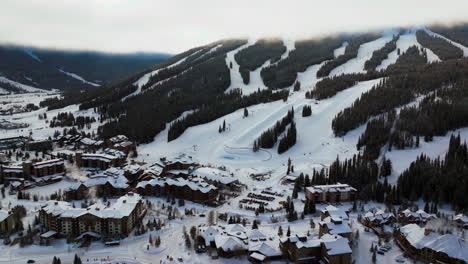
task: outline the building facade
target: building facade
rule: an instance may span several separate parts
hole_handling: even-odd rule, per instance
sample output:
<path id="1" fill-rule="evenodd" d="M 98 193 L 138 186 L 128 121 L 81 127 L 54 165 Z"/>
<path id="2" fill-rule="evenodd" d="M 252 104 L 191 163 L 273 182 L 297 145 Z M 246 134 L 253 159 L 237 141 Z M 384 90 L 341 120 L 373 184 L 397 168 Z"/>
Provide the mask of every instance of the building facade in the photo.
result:
<path id="1" fill-rule="evenodd" d="M 343 184 L 337 183 L 339 184 L 327 185 L 317 185 L 306 188 L 306 197 L 307 199 L 316 203 L 335 203 L 352 201 L 355 199 L 357 190 L 347 184 Z"/>
<path id="2" fill-rule="evenodd" d="M 42 225 L 49 231 L 55 231 L 60 237 L 70 237 L 75 238 L 86 233 L 98 234 L 103 237 L 116 238 L 126 237 L 141 220 L 146 212 L 145 206 L 140 195 L 131 193 L 119 198 L 114 204 L 108 205 L 93 205 L 86 208 L 75 208 L 70 204 L 66 202 L 56 201 L 48 204 L 41 208 L 39 218 Z"/>

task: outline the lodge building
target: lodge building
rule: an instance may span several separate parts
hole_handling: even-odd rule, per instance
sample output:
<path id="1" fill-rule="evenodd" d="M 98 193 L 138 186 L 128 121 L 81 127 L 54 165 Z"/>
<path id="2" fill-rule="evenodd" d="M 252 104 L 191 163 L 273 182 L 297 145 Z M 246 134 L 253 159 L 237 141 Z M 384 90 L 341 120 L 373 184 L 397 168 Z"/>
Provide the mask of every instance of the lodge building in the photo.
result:
<path id="1" fill-rule="evenodd" d="M 61 159 L 54 159 L 45 161 L 33 163 L 29 162 L 25 162 L 20 166 L 0 166 L 0 182 L 19 181 L 27 180 L 42 181 L 42 180 L 49 181 L 54 181 L 61 180 L 63 175 L 65 174 L 65 170 L 64 161 Z"/>
<path id="2" fill-rule="evenodd" d="M 119 198 L 115 203 L 110 205 L 96 204 L 92 205 L 87 208 L 74 208 L 70 203 L 61 201 L 51 201 L 40 209 L 39 216 L 40 223 L 49 231 L 56 232 L 57 236 L 64 237 L 79 238 L 88 235 L 98 238 L 119 238 L 126 237 L 141 220 L 146 212 L 141 196 L 133 193 L 129 193 Z"/>
<path id="3" fill-rule="evenodd" d="M 182 178 L 158 178 L 147 181 L 139 182 L 136 188 L 136 192 L 143 195 L 152 196 L 168 196 L 203 203 L 217 200 L 218 195 L 218 189 L 214 186 L 209 184 L 200 178 L 190 178 L 186 179 Z"/>
<path id="4" fill-rule="evenodd" d="M 339 184 L 327 185 L 317 185 L 306 188 L 306 197 L 307 199 L 316 203 L 335 203 L 352 201 L 355 199 L 357 190 L 347 184 L 343 184 L 337 183 Z"/>
<path id="5" fill-rule="evenodd" d="M 111 167 L 117 167 L 122 165 L 123 161 L 117 157 L 112 155 L 107 154 L 95 153 L 85 153 L 77 152 L 75 155 L 75 161 L 78 167 L 90 168 L 102 170 L 105 170 Z"/>

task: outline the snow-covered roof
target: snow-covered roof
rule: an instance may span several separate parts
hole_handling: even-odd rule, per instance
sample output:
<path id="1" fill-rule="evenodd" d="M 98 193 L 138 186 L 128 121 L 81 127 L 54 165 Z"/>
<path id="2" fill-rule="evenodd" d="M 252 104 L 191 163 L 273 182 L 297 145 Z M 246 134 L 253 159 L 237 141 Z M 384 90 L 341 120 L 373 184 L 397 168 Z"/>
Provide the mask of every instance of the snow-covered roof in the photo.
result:
<path id="1" fill-rule="evenodd" d="M 113 160 L 117 159 L 117 157 L 113 155 L 106 154 L 100 153 L 90 154 L 92 153 L 87 153 L 82 155 L 82 159 L 89 160 L 100 160 L 106 162 L 110 162 Z"/>
<path id="2" fill-rule="evenodd" d="M 7 219 L 9 215 L 8 211 L 2 210 L 0 210 L 0 222 L 2 222 L 6 219 Z"/>
<path id="3" fill-rule="evenodd" d="M 325 225 L 328 229 L 330 234 L 334 235 L 338 235 L 350 233 L 352 232 L 350 227 L 347 221 L 342 221 L 342 219 L 340 219 L 341 221 L 341 223 L 334 223 L 333 219 L 331 217 L 327 217 L 327 218 L 320 222 L 320 225 Z"/>
<path id="4" fill-rule="evenodd" d="M 229 233 L 242 232 L 246 232 L 246 231 L 245 227 L 239 224 L 230 224 L 226 226 L 226 231 Z"/>
<path id="5" fill-rule="evenodd" d="M 119 135 L 115 136 L 109 139 L 109 141 L 113 142 L 111 143 L 116 143 L 128 140 L 128 138 L 124 135 Z"/>
<path id="6" fill-rule="evenodd" d="M 48 231 L 40 235 L 40 237 L 45 238 L 49 238 L 55 235 L 56 233 L 57 235 L 57 232 L 52 230 L 51 230 L 49 231 Z"/>
<path id="7" fill-rule="evenodd" d="M 148 185 L 155 186 L 157 185 L 162 186 L 166 185 L 173 186 L 177 186 L 181 187 L 186 186 L 195 191 L 199 191 L 205 193 L 207 193 L 218 189 L 215 186 L 211 185 L 200 179 L 194 178 L 185 179 L 183 178 L 159 178 L 155 179 L 151 179 L 153 180 L 139 182 L 137 185 L 137 188 L 144 188 Z"/>
<path id="8" fill-rule="evenodd" d="M 425 229 L 420 227 L 415 224 L 409 224 L 400 228 L 400 231 L 405 237 L 412 246 L 419 249 L 425 248 L 429 248 L 437 252 L 442 252 L 446 254 L 450 257 L 462 260 L 468 263 L 468 243 L 464 240 L 454 235 L 450 234 L 440 235 L 434 232 L 430 232 L 429 234 L 425 235 Z"/>
<path id="9" fill-rule="evenodd" d="M 39 169 L 37 168 L 52 167 L 50 166 L 64 165 L 64 161 L 61 159 L 54 159 L 50 160 L 39 162 L 32 164 L 33 167 Z"/>
<path id="10" fill-rule="evenodd" d="M 329 256 L 335 255 L 348 254 L 352 253 L 352 251 L 349 245 L 349 241 L 346 239 L 341 237 L 335 240 L 325 241 L 323 242 Z"/>
<path id="11" fill-rule="evenodd" d="M 192 172 L 192 175 L 200 177 L 210 181 L 214 181 L 219 182 L 223 184 L 230 184 L 237 181 L 237 179 L 233 177 L 232 177 L 226 172 L 215 168 L 205 167 L 200 167 L 202 168 L 198 168 Z"/>
<path id="12" fill-rule="evenodd" d="M 339 184 L 327 185 L 317 185 L 305 188 L 310 192 L 313 193 L 334 192 L 343 192 L 356 191 L 356 189 L 352 187 L 347 184 L 343 184 L 337 183 Z"/>
<path id="13" fill-rule="evenodd" d="M 86 138 L 81 139 L 80 142 L 85 145 L 95 145 L 97 141 L 94 140 L 90 138 L 84 137 Z"/>
<path id="14" fill-rule="evenodd" d="M 57 216 L 68 218 L 76 218 L 86 214 L 90 214 L 100 218 L 112 218 L 116 219 L 125 217 L 130 215 L 137 205 L 141 200 L 141 195 L 130 193 L 126 195 L 121 197 L 114 203 L 109 206 L 102 204 L 96 204 L 92 205 L 87 208 L 74 208 L 70 203 L 61 201 L 49 201 L 42 209 L 47 213 L 52 215 Z"/>
<path id="15" fill-rule="evenodd" d="M 243 241 L 236 237 L 223 235 L 216 235 L 215 238 L 215 243 L 217 248 L 220 249 L 218 248 L 224 249 L 222 250 L 226 252 L 228 251 L 247 250 L 247 246 L 245 245 Z"/>
<path id="16" fill-rule="evenodd" d="M 219 234 L 220 232 L 218 227 L 214 226 L 207 226 L 209 227 L 204 226 L 199 228 L 199 233 L 200 231 L 201 235 L 205 240 L 205 241 L 206 246 L 210 246 L 208 245 L 215 240 L 215 236 Z"/>
<path id="17" fill-rule="evenodd" d="M 406 217 L 410 217 L 417 218 L 424 220 L 433 219 L 431 218 L 436 218 L 436 216 L 435 214 L 431 214 L 427 213 L 423 210 L 419 210 L 415 212 L 412 211 L 408 209 L 405 210 L 400 213 Z"/>
<path id="18" fill-rule="evenodd" d="M 262 254 L 260 254 L 256 252 L 255 252 L 251 254 L 250 257 L 259 261 L 264 261 L 266 258 L 266 256 Z"/>
<path id="19" fill-rule="evenodd" d="M 347 213 L 344 209 L 336 207 L 332 205 L 329 205 L 320 211 L 322 211 L 322 213 L 328 213 L 329 216 L 333 218 L 336 218 L 341 217 L 341 219 L 346 220 L 350 219 Z"/>
<path id="20" fill-rule="evenodd" d="M 252 229 L 248 234 L 248 238 L 251 240 L 255 240 L 266 239 L 266 235 L 262 233 L 262 232 L 257 229 Z"/>
<path id="21" fill-rule="evenodd" d="M 271 245 L 266 242 L 260 242 L 258 243 L 254 243 L 249 246 L 249 252 L 257 252 L 265 256 L 270 257 L 274 257 L 282 255 L 281 252 L 280 252 Z"/>
<path id="22" fill-rule="evenodd" d="M 23 172 L 23 168 L 21 167 L 13 166 L 11 167 L 3 167 L 3 172 L 7 173 L 8 172 L 22 173 Z"/>
<path id="23" fill-rule="evenodd" d="M 454 217 L 454 221 L 458 221 L 462 222 L 466 224 L 468 224 L 468 217 L 462 214 L 459 214 Z"/>
<path id="24" fill-rule="evenodd" d="M 117 158 L 123 159 L 126 158 L 126 154 L 125 152 L 110 148 L 106 148 L 102 151 L 106 154 L 114 156 Z"/>

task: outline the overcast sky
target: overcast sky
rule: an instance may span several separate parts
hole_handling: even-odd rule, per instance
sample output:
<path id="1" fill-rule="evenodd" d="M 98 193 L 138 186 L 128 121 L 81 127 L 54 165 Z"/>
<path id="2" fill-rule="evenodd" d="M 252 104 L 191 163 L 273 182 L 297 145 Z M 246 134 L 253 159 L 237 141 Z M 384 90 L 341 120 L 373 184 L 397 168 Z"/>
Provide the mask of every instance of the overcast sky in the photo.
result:
<path id="1" fill-rule="evenodd" d="M 204 44 L 224 38 L 270 36 L 302 37 L 317 36 L 333 32 L 352 31 L 383 28 L 383 27 L 428 24 L 437 22 L 448 23 L 468 21 L 468 0 L 327 0 L 323 1 L 313 0 L 171 0 L 164 1 L 154 0 L 0 0 L 0 42 L 6 43 L 66 49 L 93 50 L 112 52 L 129 52 L 138 51 L 176 53 L 181 52 L 195 46 Z"/>

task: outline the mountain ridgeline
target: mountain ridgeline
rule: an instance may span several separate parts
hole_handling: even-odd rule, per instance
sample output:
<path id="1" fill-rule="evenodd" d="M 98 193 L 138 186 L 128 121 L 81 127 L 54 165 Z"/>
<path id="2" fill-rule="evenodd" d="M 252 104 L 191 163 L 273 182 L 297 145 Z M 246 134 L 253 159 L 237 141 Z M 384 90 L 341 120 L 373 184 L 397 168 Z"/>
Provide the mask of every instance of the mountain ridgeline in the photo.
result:
<path id="1" fill-rule="evenodd" d="M 6 78 L 11 81 L 33 87 L 47 90 L 54 89 L 62 90 L 94 88 L 142 71 L 157 63 L 161 62 L 169 57 L 169 55 L 160 53 L 148 54 L 143 53 L 123 54 L 115 54 L 95 52 L 84 52 L 33 48 L 29 47 L 9 46 L 0 46 L 0 76 Z M 18 92 L 14 89 L 8 89 L 6 82 L 1 82 L 0 87 L 5 88 L 7 91 Z"/>
<path id="2" fill-rule="evenodd" d="M 364 94 L 350 107 L 345 109 L 337 115 L 331 124 L 336 135 L 343 135 L 366 122 L 372 116 L 381 114 L 408 103 L 419 96 L 434 92 L 448 85 L 464 88 L 462 84 L 466 75 L 467 60 L 463 58 L 463 51 L 446 40 L 429 34 L 422 30 L 415 32 L 420 46 L 411 46 L 402 52 L 397 46 L 398 39 L 407 32 L 403 30 L 391 38 L 384 46 L 373 52 L 371 58 L 366 61 L 363 71 L 331 76 L 333 69 L 357 57 L 361 46 L 366 43 L 378 39 L 381 35 L 374 33 L 329 36 L 321 39 L 301 40 L 295 41 L 293 48 L 288 47 L 287 43 L 279 39 L 263 39 L 248 45 L 247 40 L 237 39 L 220 41 L 204 46 L 194 48 L 164 61 L 145 71 L 96 89 L 89 89 L 84 92 L 68 91 L 62 100 L 55 99 L 41 104 L 52 109 L 72 104 L 80 104 L 80 109 L 94 108 L 100 112 L 102 124 L 99 129 L 100 136 L 104 139 L 123 132 L 138 143 L 147 143 L 168 126 L 168 141 L 177 139 L 189 127 L 209 122 L 235 111 L 252 105 L 280 100 L 286 101 L 293 85 L 301 85 L 297 80 L 298 75 L 312 65 L 323 64 L 317 71 L 318 84 L 306 93 L 307 98 L 320 100 L 332 97 L 337 93 L 353 86 L 358 82 L 383 78 L 380 84 Z M 251 72 L 259 69 L 262 80 L 267 89 L 244 95 L 241 89 L 230 88 L 233 65 L 226 62 L 227 52 L 235 52 L 235 59 L 239 66 L 239 73 L 244 84 L 248 84 Z M 435 28 L 442 34 L 456 37 L 460 42 L 465 41 L 457 26 L 453 31 L 447 28 Z M 379 71 L 378 67 L 392 52 L 397 54 L 396 62 Z M 428 63 L 427 48 L 440 58 L 440 62 Z M 341 55 L 333 54 L 344 42 L 348 43 Z M 444 127 L 453 128 L 460 126 L 464 122 L 453 121 Z M 404 128 L 403 121 L 397 115 L 398 128 Z M 461 105 L 447 97 L 446 104 L 452 104 Z"/>

